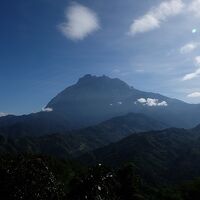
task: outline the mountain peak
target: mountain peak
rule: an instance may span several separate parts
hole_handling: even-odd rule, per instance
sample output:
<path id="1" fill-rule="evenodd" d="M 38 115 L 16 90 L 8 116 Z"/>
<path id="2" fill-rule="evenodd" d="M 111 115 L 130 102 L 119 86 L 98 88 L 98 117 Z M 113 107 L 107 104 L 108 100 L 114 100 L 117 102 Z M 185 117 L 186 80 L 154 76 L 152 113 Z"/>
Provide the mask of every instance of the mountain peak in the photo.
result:
<path id="1" fill-rule="evenodd" d="M 115 86 L 117 87 L 130 88 L 127 83 L 126 83 L 118 78 L 111 78 L 105 75 L 99 76 L 88 74 L 85 75 L 78 80 L 77 84 L 80 85 L 90 84 L 94 85 L 99 83 L 100 84 L 104 85 L 108 85 L 112 87 Z"/>
<path id="2" fill-rule="evenodd" d="M 78 80 L 78 83 L 84 83 L 89 81 L 102 80 L 111 80 L 111 78 L 109 78 L 109 77 L 105 75 L 99 76 L 88 74 L 85 75 Z"/>
<path id="3" fill-rule="evenodd" d="M 84 77 L 79 78 L 78 82 L 79 82 L 91 79 L 93 77 L 97 77 L 90 74 L 87 74 L 83 76 Z"/>

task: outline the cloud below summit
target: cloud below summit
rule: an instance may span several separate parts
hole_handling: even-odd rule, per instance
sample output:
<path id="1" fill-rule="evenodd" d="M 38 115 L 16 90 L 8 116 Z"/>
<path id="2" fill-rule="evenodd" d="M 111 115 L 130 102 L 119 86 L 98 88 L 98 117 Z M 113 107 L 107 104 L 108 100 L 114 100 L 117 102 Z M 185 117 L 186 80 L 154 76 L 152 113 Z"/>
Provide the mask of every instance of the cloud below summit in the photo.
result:
<path id="1" fill-rule="evenodd" d="M 42 112 L 53 112 L 53 108 L 45 107 L 47 108 L 42 108 Z"/>
<path id="2" fill-rule="evenodd" d="M 146 98 L 141 98 L 139 99 L 138 99 L 136 103 L 139 103 L 145 106 L 155 107 L 156 106 L 164 106 L 164 107 L 168 106 L 168 103 L 165 101 L 163 101 L 159 102 L 159 99 L 154 99 L 150 98 L 144 99 Z"/>
<path id="3" fill-rule="evenodd" d="M 8 115 L 8 114 L 1 112 L 0 113 L 0 117 L 4 117 Z"/>

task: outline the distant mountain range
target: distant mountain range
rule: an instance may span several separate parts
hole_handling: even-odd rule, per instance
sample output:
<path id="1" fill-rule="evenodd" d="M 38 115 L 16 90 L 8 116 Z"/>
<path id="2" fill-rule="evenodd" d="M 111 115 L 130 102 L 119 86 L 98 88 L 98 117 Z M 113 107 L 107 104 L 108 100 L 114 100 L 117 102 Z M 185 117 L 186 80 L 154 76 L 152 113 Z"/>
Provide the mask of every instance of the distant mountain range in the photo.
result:
<path id="1" fill-rule="evenodd" d="M 36 137 L 32 136 L 27 136 L 13 137 L 11 138 L 0 135 L 0 154 L 5 153 L 17 154 L 20 153 L 26 153 L 48 155 L 58 158 L 67 159 L 75 159 L 81 162 L 85 165 L 94 165 L 101 163 L 111 167 L 118 168 L 127 163 L 132 163 L 137 174 L 139 174 L 143 180 L 151 185 L 175 184 L 183 181 L 190 180 L 200 176 L 200 125 L 192 129 L 174 128 L 165 128 L 168 126 L 161 122 L 141 114 L 130 113 L 124 116 L 116 117 L 94 126 L 72 131 L 58 133 Z"/>
<path id="2" fill-rule="evenodd" d="M 42 136 L 38 137 L 22 136 L 15 138 L 8 138 L 1 135 L 0 140 L 0 152 L 11 153 L 24 153 L 45 154 L 67 159 L 76 157 L 84 153 L 117 141 L 130 135 L 135 133 L 153 130 L 159 130 L 163 129 L 167 127 L 166 125 L 160 122 L 150 118 L 142 114 L 138 114 L 130 113 L 129 115 L 114 118 L 104 122 L 98 125 L 78 130 L 73 131 Z"/>
<path id="3" fill-rule="evenodd" d="M 114 79 L 104 76 L 99 77 L 90 75 L 86 75 L 79 79 L 77 83 L 67 88 L 51 100 L 43 111 L 38 113 L 20 116 L 8 116 L 0 118 L 0 132 L 5 136 L 10 136 L 15 137 L 20 135 L 37 136 L 58 132 L 73 130 L 95 125 L 117 116 L 121 116 L 130 113 L 142 113 L 154 119 L 162 122 L 170 127 L 189 128 L 193 127 L 200 123 L 200 104 L 189 104 L 179 100 L 170 98 L 157 94 L 149 92 L 145 92 L 135 89 L 119 79 L 115 78 Z"/>

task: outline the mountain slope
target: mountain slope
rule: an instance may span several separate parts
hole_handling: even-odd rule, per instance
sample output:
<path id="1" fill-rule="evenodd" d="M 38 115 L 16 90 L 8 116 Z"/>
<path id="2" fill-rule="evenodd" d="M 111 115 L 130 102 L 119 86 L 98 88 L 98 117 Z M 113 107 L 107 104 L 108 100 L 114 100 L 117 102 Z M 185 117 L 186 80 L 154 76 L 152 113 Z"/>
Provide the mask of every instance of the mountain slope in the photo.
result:
<path id="1" fill-rule="evenodd" d="M 189 104 L 178 100 L 169 98 L 158 94 L 140 91 L 134 88 L 117 78 L 113 79 L 106 76 L 97 77 L 90 75 L 85 75 L 84 77 L 80 78 L 78 82 L 62 91 L 47 104 L 45 112 L 41 112 L 33 114 L 20 116 L 9 116 L 0 118 L 0 132 L 2 132 L 6 135 L 40 135 L 49 134 L 55 132 L 65 131 L 82 128 L 95 125 L 114 117 L 124 115 L 132 112 L 137 113 L 141 113 L 167 124 L 171 127 L 178 127 L 191 128 L 197 125 L 200 121 L 200 105 Z"/>
<path id="2" fill-rule="evenodd" d="M 98 125 L 75 131 L 71 131 L 66 133 L 49 135 L 38 137 L 29 137 L 7 138 L 2 137 L 0 144 L 0 152 L 22 152 L 41 153 L 51 155 L 58 157 L 66 158 L 80 155 L 81 154 L 106 145 L 110 143 L 118 141 L 123 138 L 133 133 L 137 132 L 162 129 L 166 128 L 166 126 L 160 122 L 150 118 L 142 114 L 134 114 L 132 113 L 125 116 L 120 116 L 104 122 Z"/>
<path id="3" fill-rule="evenodd" d="M 117 116 L 126 114 L 130 112 L 142 113 L 159 120 L 171 126 L 178 127 L 192 128 L 200 122 L 200 105 L 188 104 L 179 100 L 169 98 L 158 94 L 140 91 L 130 86 L 119 79 L 112 79 L 106 76 L 98 77 L 90 75 L 87 75 L 79 79 L 80 80 L 74 85 L 67 88 L 48 103 L 47 107 L 53 109 L 55 113 L 58 113 L 64 116 L 69 116 L 69 120 L 77 125 L 84 126 L 92 125 L 111 118 Z M 148 100 L 148 103 L 142 103 L 138 100 Z"/>
<path id="4" fill-rule="evenodd" d="M 128 162 L 132 162 L 135 166 L 141 176 L 146 180 L 150 182 L 162 184 L 171 182 L 172 183 L 177 183 L 177 181 L 188 180 L 200 176 L 200 129 L 194 131 L 190 130 L 172 128 L 168 129 L 159 131 L 152 131 L 138 134 L 134 134 L 118 142 L 96 150 L 90 153 L 84 155 L 79 159 L 88 164 L 103 163 L 110 166 L 118 167 Z"/>
<path id="5" fill-rule="evenodd" d="M 29 135 L 30 136 L 38 136 L 56 132 L 60 132 L 64 130 L 66 131 L 72 129 L 69 122 L 65 119 L 54 113 L 40 112 L 39 113 L 29 114 L 30 115 L 15 116 L 11 115 L 4 117 L 0 118 L 0 134 L 1 134 L 8 137 L 16 137 Z"/>

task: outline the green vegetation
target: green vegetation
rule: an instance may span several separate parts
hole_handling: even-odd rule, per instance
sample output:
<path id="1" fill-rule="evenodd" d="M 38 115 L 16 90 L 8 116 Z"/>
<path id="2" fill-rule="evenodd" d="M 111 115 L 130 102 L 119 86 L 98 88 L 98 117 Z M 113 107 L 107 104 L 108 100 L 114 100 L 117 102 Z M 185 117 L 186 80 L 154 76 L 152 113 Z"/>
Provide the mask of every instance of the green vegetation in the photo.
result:
<path id="1" fill-rule="evenodd" d="M 160 131 L 152 131 L 144 133 L 134 134 L 116 143 L 111 144 L 107 146 L 93 151 L 80 157 L 80 160 L 86 164 L 90 164 L 93 165 L 100 162 L 108 166 L 117 168 L 121 166 L 125 163 L 130 162 L 134 163 L 136 169 L 138 174 L 147 182 L 154 185 L 161 185 L 176 184 L 199 177 L 200 177 L 200 136 L 199 131 L 195 131 L 182 129 L 170 128 L 172 129 L 168 129 Z"/>
<path id="2" fill-rule="evenodd" d="M 144 118 L 141 114 L 142 119 L 141 123 L 132 123 L 135 116 L 131 114 L 123 118 L 116 118 L 93 127 L 90 127 L 66 134 L 57 134 L 38 137 L 31 137 L 25 136 L 21 137 L 11 138 L 4 136 L 0 136 L 0 196 L 7 200 L 28 200 L 93 200 L 195 200 L 200 199 L 200 178 L 200 141 L 200 136 L 199 127 L 189 130 L 173 128 L 157 131 L 152 131 L 139 133 L 135 133 L 136 127 L 139 124 L 138 128 L 143 126 L 144 122 Z M 118 139 L 133 132 L 133 134 L 115 143 L 114 139 L 116 133 Z"/>
<path id="3" fill-rule="evenodd" d="M 50 157 L 46 157 L 37 155 L 7 155 L 1 155 L 0 160 L 0 195 L 5 200 L 17 199 L 28 200 L 26 199 L 35 200 L 82 200 L 86 199 L 91 200 L 199 200 L 200 194 L 200 179 L 199 179 L 174 186 L 170 185 L 163 187 L 157 187 L 146 183 L 138 174 L 134 164 L 130 163 L 118 169 L 111 169 L 106 167 L 99 163 L 99 164 L 93 167 L 84 167 L 75 162 L 55 159 Z"/>

